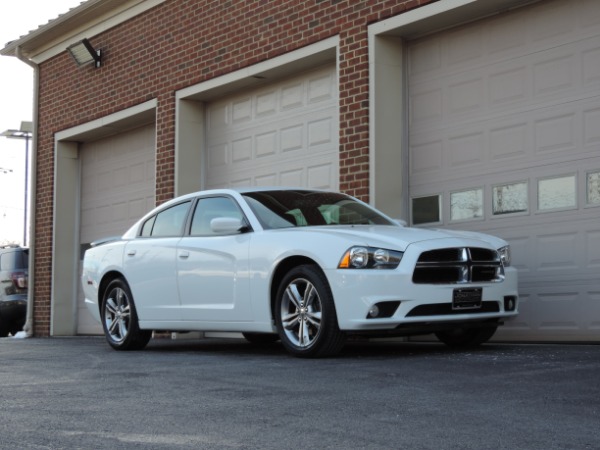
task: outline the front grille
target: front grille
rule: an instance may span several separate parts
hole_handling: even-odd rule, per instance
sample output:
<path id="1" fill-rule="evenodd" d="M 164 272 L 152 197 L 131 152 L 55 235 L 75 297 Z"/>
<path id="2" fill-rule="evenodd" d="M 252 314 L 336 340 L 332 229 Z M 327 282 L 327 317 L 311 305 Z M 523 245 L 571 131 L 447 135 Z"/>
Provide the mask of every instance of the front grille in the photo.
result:
<path id="1" fill-rule="evenodd" d="M 465 247 L 466 248 L 450 248 L 433 250 L 422 253 L 419 258 L 413 276 L 413 283 L 418 284 L 457 284 L 491 282 L 501 282 L 504 278 L 504 270 L 498 252 L 490 249 Z"/>
<path id="2" fill-rule="evenodd" d="M 424 316 L 445 315 L 452 315 L 468 313 L 468 314 L 485 313 L 495 313 L 500 311 L 499 303 L 495 301 L 483 301 L 480 309 L 472 310 L 473 309 L 465 310 L 457 310 L 452 308 L 452 304 L 448 303 L 438 304 L 428 304 L 416 306 L 405 316 L 408 317 Z"/>

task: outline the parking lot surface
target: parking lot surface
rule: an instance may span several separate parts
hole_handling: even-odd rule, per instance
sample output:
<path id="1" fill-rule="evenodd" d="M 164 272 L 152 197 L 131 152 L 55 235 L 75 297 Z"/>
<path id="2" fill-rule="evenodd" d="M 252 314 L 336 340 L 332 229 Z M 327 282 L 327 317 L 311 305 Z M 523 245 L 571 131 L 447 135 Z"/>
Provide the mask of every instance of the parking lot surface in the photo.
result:
<path id="1" fill-rule="evenodd" d="M 349 343 L 337 358 L 304 361 L 288 355 L 279 344 L 258 346 L 234 339 L 180 341 L 156 339 L 142 352 L 118 352 L 111 349 L 102 337 L 80 337 L 74 338 L 0 339 L 0 448 L 13 449 L 309 449 L 600 449 L 600 345 L 534 345 L 490 344 L 475 350 L 452 350 L 436 343 L 376 342 Z"/>

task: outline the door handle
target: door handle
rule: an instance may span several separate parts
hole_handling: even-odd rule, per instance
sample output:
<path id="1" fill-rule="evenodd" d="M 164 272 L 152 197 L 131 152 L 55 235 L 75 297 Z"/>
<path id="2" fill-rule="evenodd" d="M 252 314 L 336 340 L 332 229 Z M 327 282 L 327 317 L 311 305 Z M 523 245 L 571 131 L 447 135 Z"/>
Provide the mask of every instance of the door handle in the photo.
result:
<path id="1" fill-rule="evenodd" d="M 191 254 L 187 251 L 180 251 L 179 256 L 179 257 L 183 259 L 187 259 L 190 255 Z"/>
<path id="2" fill-rule="evenodd" d="M 136 250 L 128 250 L 127 255 L 130 256 L 135 256 L 137 252 Z"/>

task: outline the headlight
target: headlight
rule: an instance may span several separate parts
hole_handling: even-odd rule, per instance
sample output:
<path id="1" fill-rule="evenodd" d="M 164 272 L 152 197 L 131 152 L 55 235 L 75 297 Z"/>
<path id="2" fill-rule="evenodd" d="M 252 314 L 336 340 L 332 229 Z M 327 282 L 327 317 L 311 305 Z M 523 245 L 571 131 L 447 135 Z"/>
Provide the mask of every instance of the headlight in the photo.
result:
<path id="1" fill-rule="evenodd" d="M 378 248 L 356 246 L 351 248 L 345 252 L 338 266 L 341 269 L 361 269 L 365 268 L 382 269 L 395 269 L 399 264 L 403 256 L 402 252 Z"/>
<path id="2" fill-rule="evenodd" d="M 511 265 L 511 257 L 510 246 L 506 246 L 499 249 L 498 250 L 500 257 L 501 261 L 505 267 L 507 267 Z"/>

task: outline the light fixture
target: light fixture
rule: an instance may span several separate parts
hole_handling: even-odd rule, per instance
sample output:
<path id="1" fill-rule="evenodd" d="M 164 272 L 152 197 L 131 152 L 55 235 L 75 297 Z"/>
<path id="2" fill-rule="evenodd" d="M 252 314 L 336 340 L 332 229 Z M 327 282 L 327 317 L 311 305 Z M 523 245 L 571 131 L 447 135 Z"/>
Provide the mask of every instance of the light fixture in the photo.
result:
<path id="1" fill-rule="evenodd" d="M 95 50 L 87 38 L 86 38 L 69 46 L 67 50 L 71 55 L 79 66 L 85 65 L 93 62 L 96 68 L 101 67 L 101 58 L 102 54 L 101 49 Z"/>

